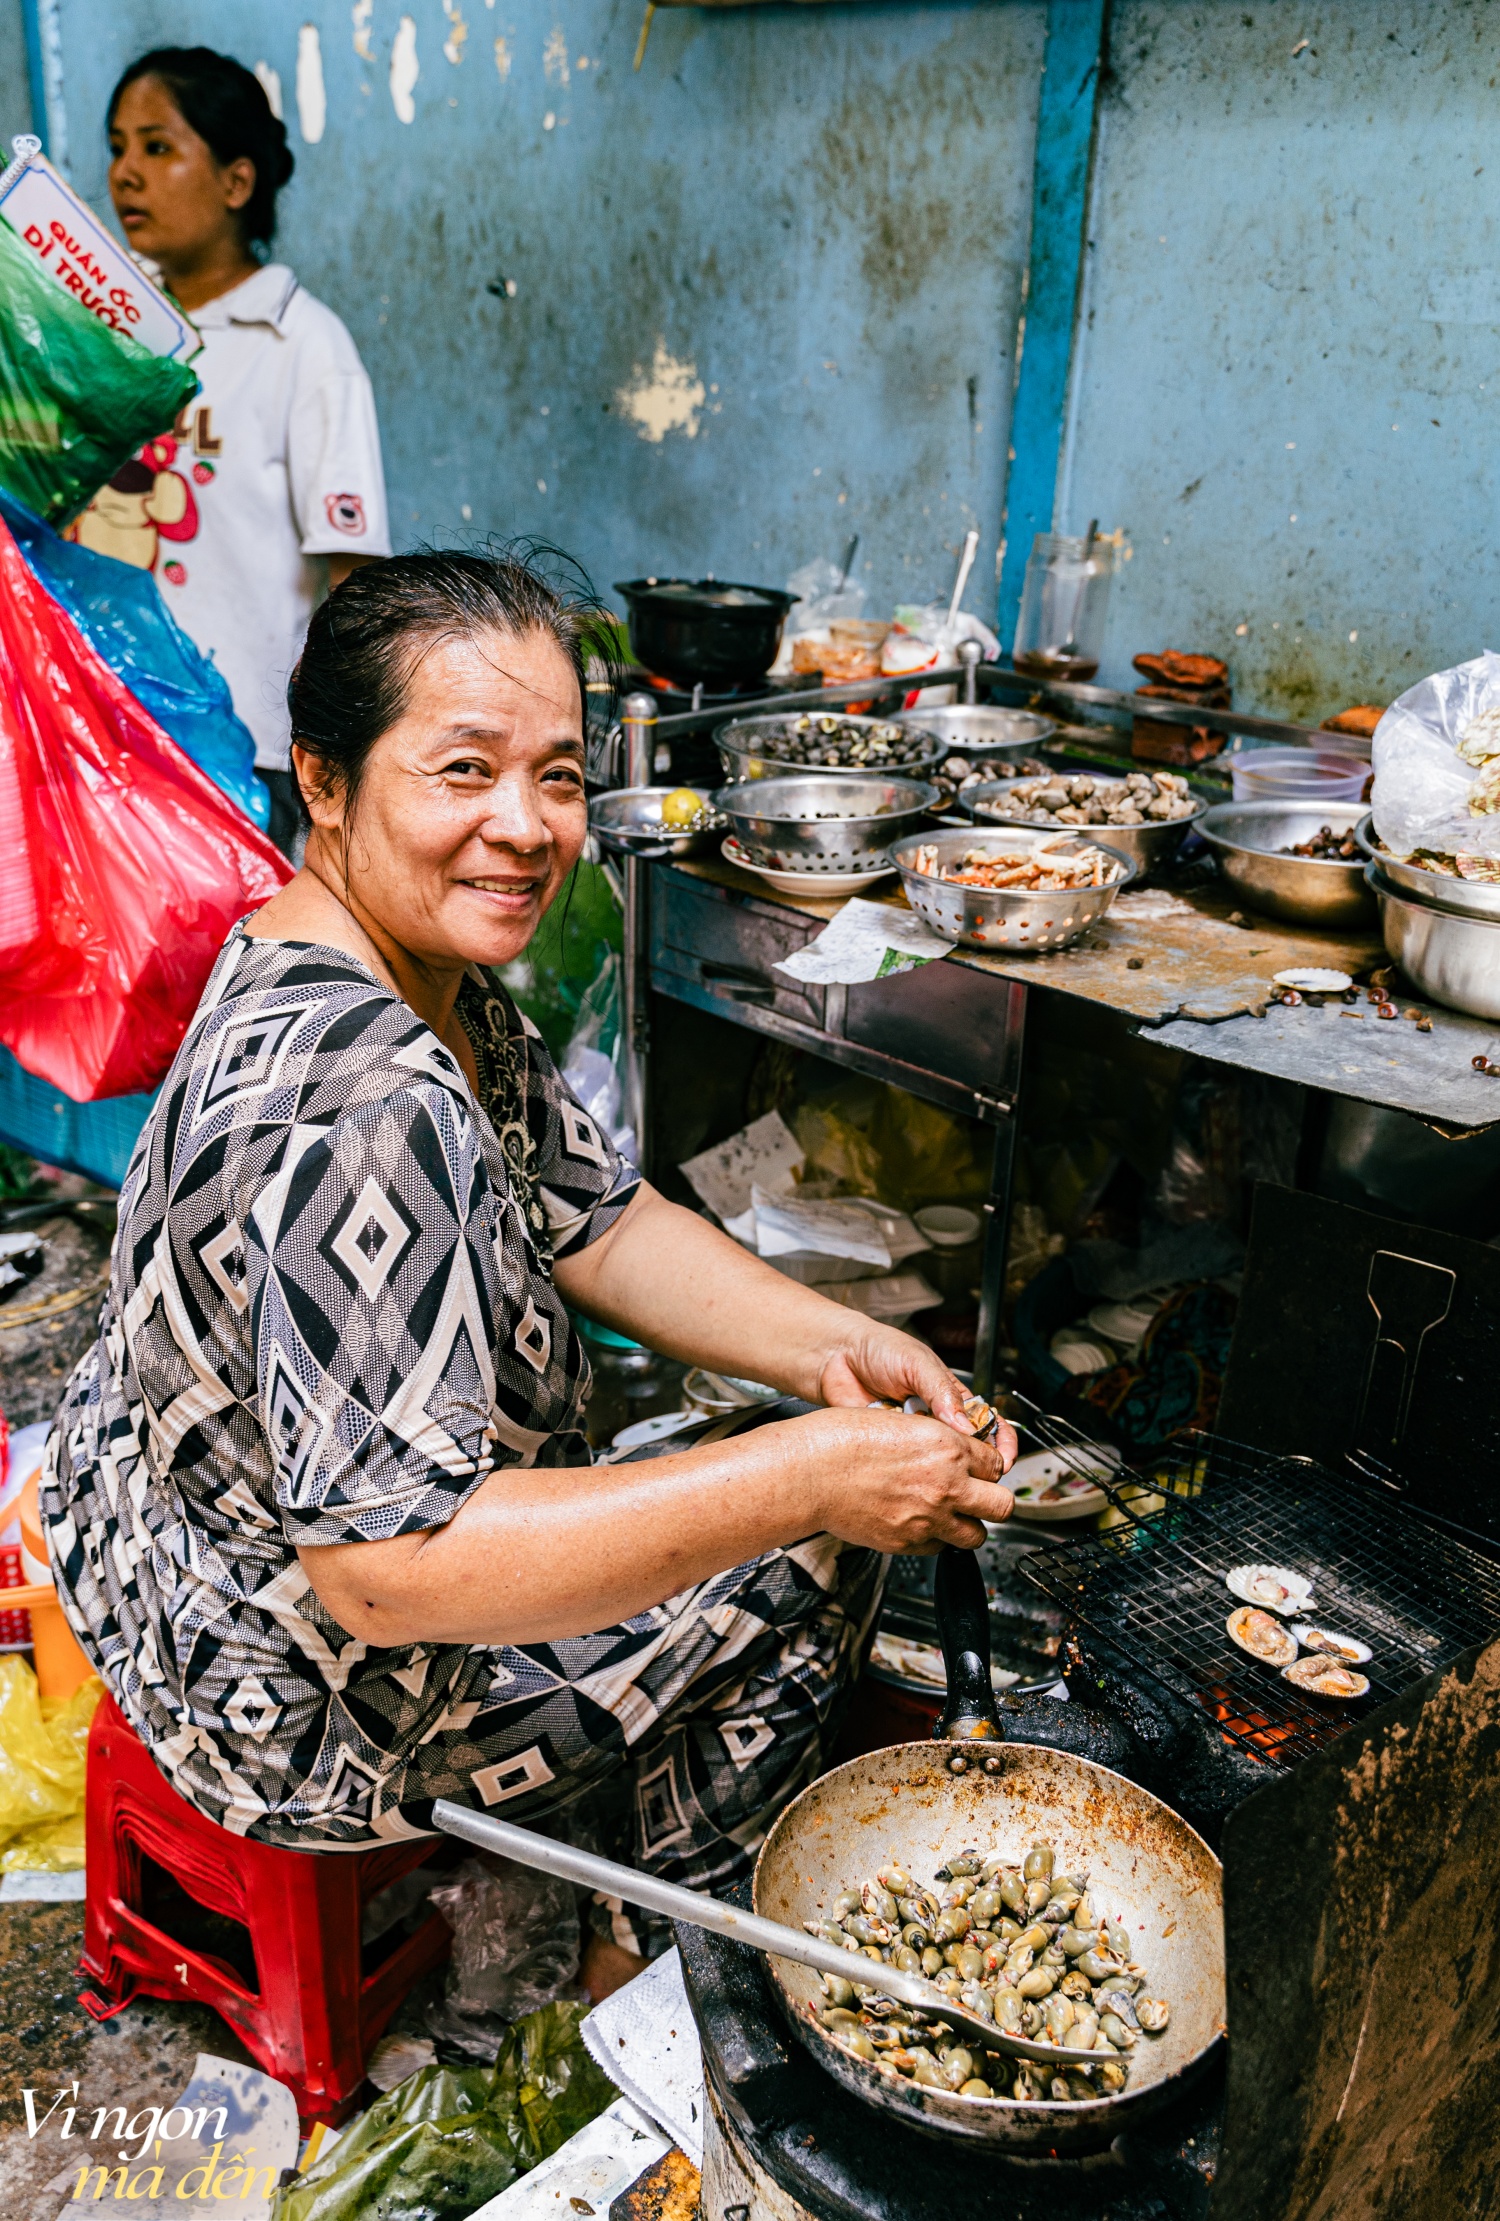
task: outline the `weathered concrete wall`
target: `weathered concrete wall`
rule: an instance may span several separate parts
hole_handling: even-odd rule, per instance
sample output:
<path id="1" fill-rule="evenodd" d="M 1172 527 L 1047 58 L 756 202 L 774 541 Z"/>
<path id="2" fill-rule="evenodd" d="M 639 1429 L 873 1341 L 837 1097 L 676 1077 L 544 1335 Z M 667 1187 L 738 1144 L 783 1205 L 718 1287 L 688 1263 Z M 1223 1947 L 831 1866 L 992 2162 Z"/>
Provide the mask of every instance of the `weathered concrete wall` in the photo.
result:
<path id="1" fill-rule="evenodd" d="M 32 128 L 25 42 L 21 0 L 0 0 L 0 159 L 9 160 L 11 137 Z"/>
<path id="2" fill-rule="evenodd" d="M 1351 700 L 1385 701 L 1425 672 L 1500 644 L 1497 453 L 1500 409 L 1500 160 L 1495 141 L 1500 11 L 1482 0 L 1215 0 L 1117 0 L 1100 130 L 1087 316 L 1075 362 L 1072 451 L 1061 494 L 1067 529 L 1082 529 L 1092 514 L 1125 528 L 1134 555 L 1117 580 L 1105 678 L 1127 684 L 1132 650 L 1169 644 L 1229 654 L 1241 703 L 1316 718 Z"/>
<path id="3" fill-rule="evenodd" d="M 96 202 L 104 198 L 103 104 L 120 65 L 148 44 L 205 40 L 277 69 L 297 162 L 278 249 L 351 326 L 378 391 L 396 529 L 403 542 L 479 529 L 539 533 L 580 554 L 600 581 L 681 567 L 778 584 L 797 563 L 862 534 L 860 567 L 879 606 L 948 590 L 954 551 L 972 519 L 985 536 L 970 603 L 987 607 L 998 523 L 1045 11 L 1041 0 L 659 13 L 640 74 L 631 68 L 641 15 L 629 0 L 355 0 L 246 0 L 227 13 L 200 0 L 61 0 L 66 110 L 75 182 Z M 311 40 L 303 30 L 303 122 L 296 96 L 300 16 L 313 24 L 327 114 L 316 143 Z"/>

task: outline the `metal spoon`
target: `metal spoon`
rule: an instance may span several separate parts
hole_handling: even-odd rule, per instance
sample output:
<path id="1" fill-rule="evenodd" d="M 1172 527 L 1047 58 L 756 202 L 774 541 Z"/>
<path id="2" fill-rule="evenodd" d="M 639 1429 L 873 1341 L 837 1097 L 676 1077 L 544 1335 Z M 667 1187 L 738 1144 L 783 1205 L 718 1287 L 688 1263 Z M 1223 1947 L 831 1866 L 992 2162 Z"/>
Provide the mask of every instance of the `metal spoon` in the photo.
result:
<path id="1" fill-rule="evenodd" d="M 940 2020 L 970 2045 L 1037 2062 L 1098 2066 L 1105 2055 L 1011 2035 L 946 1997 L 924 1978 L 865 1958 L 859 1954 L 690 1890 L 443 1799 L 433 1804 L 433 1824 L 447 1832 L 531 1868 L 557 1876 L 841 1979 L 858 1981 L 929 2018 Z"/>

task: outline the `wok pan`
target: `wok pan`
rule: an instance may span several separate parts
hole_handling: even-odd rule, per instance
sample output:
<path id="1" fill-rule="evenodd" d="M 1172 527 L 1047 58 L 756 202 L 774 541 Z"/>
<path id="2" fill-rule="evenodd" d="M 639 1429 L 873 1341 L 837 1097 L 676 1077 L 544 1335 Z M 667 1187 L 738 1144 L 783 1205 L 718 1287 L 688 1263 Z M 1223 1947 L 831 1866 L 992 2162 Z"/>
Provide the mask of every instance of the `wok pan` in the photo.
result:
<path id="1" fill-rule="evenodd" d="M 894 1860 L 925 1881 L 948 1854 L 966 1847 L 1001 1850 L 1018 1862 L 1033 1840 L 1052 1841 L 1059 1871 L 1088 1870 L 1098 1908 L 1137 1935 L 1151 1994 L 1170 2001 L 1168 2030 L 1137 2042 L 1125 2091 L 1080 2104 L 968 2098 L 918 2085 L 846 2051 L 815 2019 L 824 1998 L 818 1976 L 779 1958 L 767 1960 L 768 1978 L 795 2035 L 831 2076 L 871 2105 L 926 2133 L 1036 2153 L 1094 2150 L 1176 2099 L 1206 2066 L 1223 2032 L 1225 2004 L 1220 1862 L 1195 1831 L 1171 1809 L 1119 1774 L 1070 1753 L 1003 1740 L 990 1685 L 987 1607 L 980 1572 L 971 1553 L 944 1549 L 936 1570 L 936 1605 L 948 1676 L 948 1701 L 936 1741 L 895 1746 L 856 1758 L 814 1782 L 778 1816 L 756 1862 L 753 1903 L 756 1913 L 792 1926 L 828 1915 L 836 1896 Z"/>

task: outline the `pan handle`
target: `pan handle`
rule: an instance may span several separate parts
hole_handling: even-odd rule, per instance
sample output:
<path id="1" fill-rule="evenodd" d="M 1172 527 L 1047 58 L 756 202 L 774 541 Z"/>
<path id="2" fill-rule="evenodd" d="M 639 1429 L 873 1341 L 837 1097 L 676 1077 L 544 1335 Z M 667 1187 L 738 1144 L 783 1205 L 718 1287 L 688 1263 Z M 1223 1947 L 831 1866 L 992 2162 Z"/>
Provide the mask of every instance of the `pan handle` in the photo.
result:
<path id="1" fill-rule="evenodd" d="M 947 1697 L 937 1730 L 939 1737 L 957 1742 L 1004 1740 L 991 1682 L 989 1617 L 983 1578 L 974 1551 L 943 1545 L 935 1568 L 934 1589 L 937 1623 L 947 1677 Z M 968 1760 L 957 1752 L 949 1762 L 955 1772 L 968 1771 Z"/>

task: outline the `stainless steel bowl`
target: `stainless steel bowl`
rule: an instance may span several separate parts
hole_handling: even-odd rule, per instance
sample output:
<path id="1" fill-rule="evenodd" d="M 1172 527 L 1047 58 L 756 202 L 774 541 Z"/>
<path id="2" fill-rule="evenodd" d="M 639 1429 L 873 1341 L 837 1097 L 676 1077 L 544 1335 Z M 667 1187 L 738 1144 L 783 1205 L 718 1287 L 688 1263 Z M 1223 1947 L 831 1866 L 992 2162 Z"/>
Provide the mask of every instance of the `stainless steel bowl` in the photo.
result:
<path id="1" fill-rule="evenodd" d="M 1410 859 L 1399 858 L 1379 844 L 1370 814 L 1365 814 L 1355 829 L 1355 837 L 1366 856 L 1375 862 L 1386 881 L 1423 902 L 1464 915 L 1500 920 L 1500 885 L 1465 880 L 1424 867 Z"/>
<path id="2" fill-rule="evenodd" d="M 742 841 L 762 863 L 776 869 L 839 872 L 872 867 L 886 860 L 891 844 L 910 832 L 939 800 L 939 789 L 922 781 L 868 774 L 826 772 L 787 775 L 732 784 L 718 790 L 712 799 Z"/>
<path id="3" fill-rule="evenodd" d="M 891 718 L 848 714 L 831 705 L 826 711 L 787 712 L 733 720 L 716 729 L 714 735 L 727 781 L 737 782 L 784 776 L 834 776 L 842 778 L 881 775 L 881 766 L 814 766 L 775 754 L 776 742 L 785 738 L 786 728 L 802 715 L 836 717 L 840 724 L 866 728 L 898 721 Z M 928 742 L 917 757 L 889 768 L 890 777 L 923 777 L 947 752 L 942 742 L 929 734 L 925 718 L 915 722 L 915 728 Z"/>
<path id="4" fill-rule="evenodd" d="M 1000 764 L 1032 753 L 1057 731 L 1056 720 L 1033 712 L 981 705 L 929 709 L 917 708 L 896 713 L 893 721 L 932 733 L 941 742 L 944 752 L 970 757 L 977 767 L 987 762 Z"/>
<path id="5" fill-rule="evenodd" d="M 1001 953 L 1038 952 L 1067 947 L 1108 911 L 1116 893 L 1136 876 L 1132 863 L 1104 842 L 1018 827 L 1001 830 L 961 828 L 911 836 L 892 846 L 891 857 L 899 870 L 908 902 L 938 933 L 962 946 Z M 1118 869 L 1109 885 L 1048 893 L 966 886 L 914 869 L 918 849 L 935 848 L 938 871 L 971 853 L 1002 857 L 1046 848 L 1066 857 L 1086 847 L 1100 847 Z"/>
<path id="6" fill-rule="evenodd" d="M 1419 992 L 1450 1008 L 1491 1021 L 1500 1021 L 1500 919 L 1467 915 L 1420 901 L 1389 883 L 1378 864 L 1366 866 L 1370 889 L 1379 905 L 1385 950 Z"/>
<path id="7" fill-rule="evenodd" d="M 1373 915 L 1362 862 L 1297 857 L 1281 851 L 1313 837 L 1325 824 L 1336 831 L 1352 831 L 1364 813 L 1364 804 L 1271 800 L 1217 804 L 1196 820 L 1196 830 L 1215 850 L 1222 873 L 1236 894 L 1253 909 L 1288 922 L 1332 928 L 1368 923 Z"/>
<path id="8" fill-rule="evenodd" d="M 1165 866 L 1173 859 L 1187 834 L 1206 813 L 1209 805 L 1200 802 L 1191 814 L 1171 821 L 1133 826 L 1102 825 L 1091 827 L 1059 826 L 1055 818 L 1039 812 L 1031 818 L 996 817 L 991 805 L 1004 800 L 1019 781 L 1004 777 L 961 790 L 956 805 L 973 816 L 977 822 L 998 823 L 1074 833 L 1084 838 L 1096 838 L 1129 859 L 1139 876 Z M 1110 785 L 1123 785 L 1123 780 L 1110 780 Z"/>
<path id="9" fill-rule="evenodd" d="M 715 809 L 712 791 L 700 788 L 691 789 L 703 800 L 706 821 L 685 831 L 662 825 L 661 804 L 676 788 L 642 786 L 614 790 L 593 796 L 589 804 L 589 826 L 603 845 L 617 851 L 647 858 L 686 857 L 715 851 L 725 829 L 725 820 Z"/>

